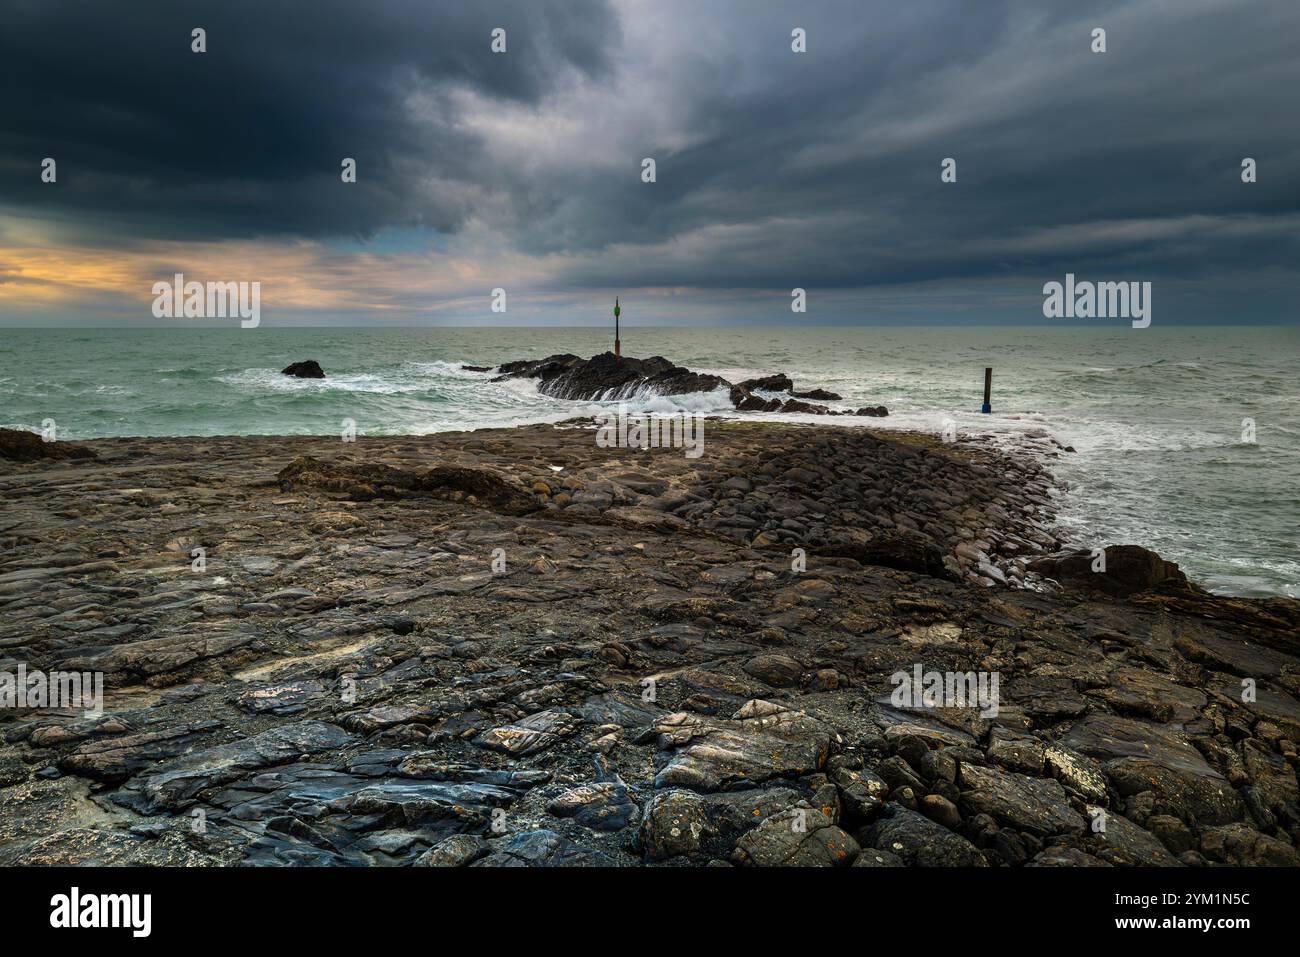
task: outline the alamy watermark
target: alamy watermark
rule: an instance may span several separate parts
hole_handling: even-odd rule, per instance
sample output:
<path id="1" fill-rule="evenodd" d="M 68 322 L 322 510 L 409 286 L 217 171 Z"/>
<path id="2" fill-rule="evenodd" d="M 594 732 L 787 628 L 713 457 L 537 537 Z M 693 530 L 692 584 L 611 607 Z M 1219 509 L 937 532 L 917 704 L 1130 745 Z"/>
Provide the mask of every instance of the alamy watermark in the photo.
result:
<path id="1" fill-rule="evenodd" d="M 161 281 L 153 283 L 152 292 L 155 298 L 151 309 L 155 318 L 241 318 L 241 328 L 256 328 L 260 323 L 260 282 L 209 282 L 185 281 L 183 273 L 176 273 L 173 282 Z"/>
<path id="2" fill-rule="evenodd" d="M 951 672 L 925 671 L 918 662 L 911 672 L 899 671 L 892 674 L 889 679 L 895 686 L 890 702 L 897 708 L 915 709 L 924 708 L 978 708 L 982 717 L 995 718 L 999 712 L 999 672 Z"/>
<path id="3" fill-rule="evenodd" d="M 103 672 L 28 671 L 25 664 L 19 663 L 16 672 L 0 671 L 0 708 L 29 708 L 82 709 L 87 717 L 98 716 L 103 712 Z"/>
<path id="4" fill-rule="evenodd" d="M 140 938 L 151 936 L 152 895 L 147 893 L 115 894 L 83 893 L 74 885 L 67 894 L 57 894 L 50 898 L 50 926 L 57 929 L 98 928 L 130 928 L 133 937 Z"/>
<path id="5" fill-rule="evenodd" d="M 629 413 L 625 404 L 620 403 L 617 413 L 611 411 L 599 414 L 596 443 L 599 448 L 684 448 L 686 458 L 699 458 L 704 452 L 704 416 L 700 413 Z"/>
<path id="6" fill-rule="evenodd" d="M 1108 282 L 1076 281 L 1074 273 L 1066 273 L 1065 282 L 1049 281 L 1043 285 L 1043 315 L 1048 318 L 1131 318 L 1133 328 L 1147 328 L 1151 325 L 1152 282 Z"/>

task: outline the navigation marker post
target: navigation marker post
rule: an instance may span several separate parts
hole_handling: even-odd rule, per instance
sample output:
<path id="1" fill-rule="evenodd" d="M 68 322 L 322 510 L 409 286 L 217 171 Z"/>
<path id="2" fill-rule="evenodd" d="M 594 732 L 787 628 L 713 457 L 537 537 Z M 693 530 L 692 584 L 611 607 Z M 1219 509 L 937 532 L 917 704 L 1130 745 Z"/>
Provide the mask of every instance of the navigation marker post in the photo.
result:
<path id="1" fill-rule="evenodd" d="M 615 333 L 614 353 L 616 357 L 621 357 L 621 343 L 619 337 L 619 319 L 621 312 L 617 296 L 614 310 L 614 314 L 616 326 Z"/>
<path id="2" fill-rule="evenodd" d="M 993 371 L 991 367 L 985 367 L 984 395 L 984 399 L 981 412 L 987 414 L 991 413 L 991 380 Z"/>

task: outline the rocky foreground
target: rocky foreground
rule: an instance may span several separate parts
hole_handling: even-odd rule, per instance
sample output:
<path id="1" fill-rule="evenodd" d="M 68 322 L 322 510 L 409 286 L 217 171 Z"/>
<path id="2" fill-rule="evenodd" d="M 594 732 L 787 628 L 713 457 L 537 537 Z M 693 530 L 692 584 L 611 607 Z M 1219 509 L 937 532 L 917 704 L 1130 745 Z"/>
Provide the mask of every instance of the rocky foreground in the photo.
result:
<path id="1" fill-rule="evenodd" d="M 598 448 L 589 424 L 343 442 L 322 438 L 119 439 L 41 447 L 19 440 L 0 442 L 0 668 L 103 672 L 104 712 L 0 711 L 0 864 L 763 865 L 914 866 L 1296 865 L 1300 827 L 1296 746 L 1300 733 L 1300 609 L 1295 601 L 1214 598 L 1143 549 L 1111 548 L 1106 573 L 1092 572 L 1089 556 L 1061 554 L 1052 525 L 1052 480 L 1035 465 L 924 437 L 825 427 L 707 422 L 707 454 Z M 891 674 L 922 670 L 998 676 L 997 709 L 896 702 Z"/>

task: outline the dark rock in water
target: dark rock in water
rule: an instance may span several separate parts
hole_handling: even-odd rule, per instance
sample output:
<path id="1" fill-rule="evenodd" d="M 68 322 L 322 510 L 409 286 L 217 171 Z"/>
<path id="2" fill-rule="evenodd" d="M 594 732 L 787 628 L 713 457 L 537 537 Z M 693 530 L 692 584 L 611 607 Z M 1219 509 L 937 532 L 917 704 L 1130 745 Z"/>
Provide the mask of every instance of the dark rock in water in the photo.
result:
<path id="1" fill-rule="evenodd" d="M 610 400 L 627 398 L 639 393 L 669 395 L 705 392 L 727 387 L 729 383 L 717 376 L 699 374 L 673 364 L 662 357 L 643 359 L 615 356 L 611 351 L 586 360 L 570 355 L 552 356 L 534 363 L 527 362 L 507 363 L 499 367 L 504 378 L 522 377 L 538 378 L 540 392 L 557 398 L 585 400 Z"/>
<path id="2" fill-rule="evenodd" d="M 888 411 L 886 407 L 882 405 L 874 407 L 865 407 L 857 409 L 853 414 L 860 416 L 883 417 L 888 416 Z"/>
<path id="3" fill-rule="evenodd" d="M 734 407 L 740 411 L 773 412 L 781 410 L 783 404 L 781 400 L 775 399 L 764 399 L 751 393 L 742 385 L 733 385 L 730 390 L 729 397 Z"/>
<path id="4" fill-rule="evenodd" d="M 785 413 L 822 414 L 823 415 L 830 414 L 831 410 L 823 406 L 805 402 L 796 399 L 792 399 L 783 403 L 781 407 L 778 411 Z"/>
<path id="5" fill-rule="evenodd" d="M 581 358 L 572 354 L 557 354 L 538 360 L 520 360 L 501 364 L 498 369 L 503 378 L 514 377 L 536 378 L 541 376 L 542 371 L 552 369 L 561 370 L 583 362 Z"/>
<path id="6" fill-rule="evenodd" d="M 823 401 L 840 401 L 842 397 L 835 393 L 820 389 L 816 389 L 808 391 L 795 391 L 793 382 L 787 375 L 779 373 L 769 376 L 746 380 L 738 384 L 737 388 L 750 392 L 757 390 L 772 392 L 787 392 L 795 399 L 799 399 Z M 778 409 L 780 411 L 794 411 L 796 410 Z"/>
<path id="7" fill-rule="evenodd" d="M 539 392 L 559 398 L 581 400 L 623 400 L 638 394 L 677 395 L 728 389 L 732 406 L 741 411 L 795 413 L 826 415 L 839 414 L 824 406 L 802 400 L 839 401 L 839 395 L 821 390 L 794 393 L 792 380 L 782 373 L 734 384 L 718 376 L 698 373 L 675 365 L 659 355 L 645 360 L 606 353 L 585 360 L 573 354 L 557 354 L 538 360 L 523 360 L 505 363 L 498 367 L 502 379 L 521 377 L 538 379 Z M 790 393 L 791 399 L 765 398 L 754 394 L 754 390 Z M 882 407 L 857 414 L 884 415 L 888 412 Z M 462 367 L 482 371 L 488 371 L 477 367 Z"/>
<path id="8" fill-rule="evenodd" d="M 1108 546 L 1104 551 L 1105 558 L 1104 571 L 1093 571 L 1094 559 L 1090 552 L 1082 550 L 1044 557 L 1030 564 L 1030 570 L 1059 582 L 1120 596 L 1148 590 L 1166 583 L 1180 584 L 1188 581 L 1175 563 L 1163 560 L 1158 554 L 1136 545 Z"/>
<path id="9" fill-rule="evenodd" d="M 39 434 L 22 430 L 0 429 L 0 458 L 21 462 L 34 461 L 42 459 L 94 459 L 97 455 L 90 450 L 77 445 L 58 441 L 45 441 Z"/>
<path id="10" fill-rule="evenodd" d="M 465 364 L 461 364 L 461 369 L 464 371 L 479 372 L 479 373 L 490 372 L 495 367 L 485 366 L 477 366 Z"/>
<path id="11" fill-rule="evenodd" d="M 325 378 L 325 373 L 316 360 L 307 360 L 293 363 L 282 370 L 282 374 L 303 378 Z"/>
<path id="12" fill-rule="evenodd" d="M 770 376 L 747 380 L 738 384 L 740 388 L 748 390 L 759 390 L 777 392 L 790 392 L 793 388 L 793 381 L 787 376 L 783 374 L 776 374 Z"/>

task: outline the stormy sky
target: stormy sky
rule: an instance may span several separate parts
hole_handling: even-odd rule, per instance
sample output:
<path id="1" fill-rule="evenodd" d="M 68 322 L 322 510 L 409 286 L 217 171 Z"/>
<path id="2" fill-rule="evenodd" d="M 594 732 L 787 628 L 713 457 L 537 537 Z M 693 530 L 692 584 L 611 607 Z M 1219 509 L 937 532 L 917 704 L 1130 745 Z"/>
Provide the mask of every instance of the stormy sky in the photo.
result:
<path id="1" fill-rule="evenodd" d="M 1042 322 L 1042 284 L 1070 272 L 1095 281 L 1151 281 L 1156 322 L 1294 322 L 1300 299 L 1300 4 L 1292 0 L 939 0 L 770 3 L 759 0 L 470 0 L 51 2 L 0 0 L 0 323 L 150 323 L 151 284 L 179 272 L 199 281 L 261 281 L 264 323 L 603 323 L 615 293 L 645 323 Z M 791 288 L 807 289 L 808 313 L 790 313 Z M 494 287 L 507 290 L 507 314 L 489 311 Z M 357 182 L 341 182 L 342 158 L 356 158 Z M 1256 160 L 1258 182 L 1242 183 L 1242 158 Z M 957 182 L 941 182 L 940 162 L 956 159 Z M 206 30 L 207 53 L 191 52 L 193 28 Z M 807 53 L 791 51 L 792 29 L 806 30 Z M 43 158 L 56 159 L 57 181 L 42 182 Z M 656 160 L 656 183 L 641 181 L 644 157 Z M 493 29 L 506 30 L 506 53 L 491 51 Z M 1106 29 L 1106 53 L 1091 51 L 1096 27 Z"/>

